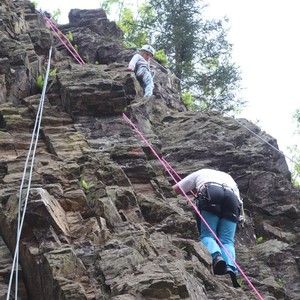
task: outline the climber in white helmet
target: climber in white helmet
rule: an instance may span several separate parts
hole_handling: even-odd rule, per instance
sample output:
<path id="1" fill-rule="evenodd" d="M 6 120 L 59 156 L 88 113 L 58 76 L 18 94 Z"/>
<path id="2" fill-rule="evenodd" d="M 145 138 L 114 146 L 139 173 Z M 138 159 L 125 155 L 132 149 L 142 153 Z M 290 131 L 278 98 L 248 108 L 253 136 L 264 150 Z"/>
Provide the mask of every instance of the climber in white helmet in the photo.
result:
<path id="1" fill-rule="evenodd" d="M 135 72 L 135 74 L 137 78 L 141 84 L 144 92 L 145 97 L 153 95 L 153 90 L 154 86 L 153 79 L 152 75 L 150 71 L 150 60 L 153 56 L 155 51 L 153 47 L 149 45 L 145 45 L 141 48 L 139 53 L 134 55 L 129 63 L 128 68 L 128 70 Z"/>

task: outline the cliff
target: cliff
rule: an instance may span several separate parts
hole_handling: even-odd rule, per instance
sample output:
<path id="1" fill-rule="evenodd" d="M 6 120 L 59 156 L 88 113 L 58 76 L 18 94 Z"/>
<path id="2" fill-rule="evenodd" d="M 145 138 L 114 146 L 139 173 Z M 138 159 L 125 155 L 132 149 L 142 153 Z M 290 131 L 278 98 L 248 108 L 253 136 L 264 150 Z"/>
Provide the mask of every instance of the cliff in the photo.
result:
<path id="1" fill-rule="evenodd" d="M 245 224 L 239 226 L 236 236 L 237 262 L 262 299 L 300 299 L 300 245 L 299 190 L 291 187 L 291 177 L 284 156 L 247 130 L 245 126 L 278 149 L 277 140 L 246 119 L 234 119 L 215 112 L 205 113 L 188 111 L 177 94 L 175 78 L 159 66 L 155 76 L 154 96 L 144 100 L 141 88 L 133 74 L 127 71 L 127 63 L 136 51 L 122 47 L 122 31 L 107 18 L 103 10 L 72 10 L 69 15 L 70 23 L 58 27 L 64 33 L 71 32 L 85 64 L 78 64 L 47 25 L 43 16 L 36 12 L 32 3 L 25 0 L 2 0 L 0 6 L 0 267 L 0 299 L 6 299 L 16 243 L 19 209 L 26 212 L 19 244 L 18 293 L 21 300 L 109 299 L 118 300 L 149 299 L 260 299 L 250 285 L 241 275 L 242 288 L 234 289 L 228 276 L 213 276 L 211 258 L 207 250 L 200 244 L 192 207 L 186 199 L 175 195 L 171 188 L 173 181 L 153 153 L 121 115 L 125 112 L 155 149 L 182 177 L 202 167 L 216 168 L 231 174 L 238 184 L 244 201 L 246 216 Z M 48 81 L 35 157 L 30 157 L 21 198 L 19 192 L 41 98 L 36 82 L 38 75 L 45 73 L 52 44 L 51 69 L 57 71 Z"/>

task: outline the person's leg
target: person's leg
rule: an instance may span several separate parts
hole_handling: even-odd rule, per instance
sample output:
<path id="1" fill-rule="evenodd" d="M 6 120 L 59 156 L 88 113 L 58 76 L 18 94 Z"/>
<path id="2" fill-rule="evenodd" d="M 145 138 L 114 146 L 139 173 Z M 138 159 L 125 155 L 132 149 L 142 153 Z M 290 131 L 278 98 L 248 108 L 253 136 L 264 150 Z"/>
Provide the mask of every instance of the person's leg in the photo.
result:
<path id="1" fill-rule="evenodd" d="M 219 221 L 219 225 L 217 231 L 218 237 L 220 241 L 233 259 L 235 260 L 235 253 L 234 238 L 237 225 L 236 223 L 222 217 Z M 231 266 L 230 267 L 235 273 L 237 273 L 237 269 L 234 263 L 227 254 L 224 250 L 222 246 L 221 249 L 222 256 L 226 262 L 227 266 Z"/>
<path id="2" fill-rule="evenodd" d="M 136 77 L 138 80 L 143 90 L 143 94 L 145 94 L 145 86 L 143 78 L 145 74 L 145 72 L 147 69 L 143 67 L 139 67 L 136 72 Z"/>
<path id="3" fill-rule="evenodd" d="M 144 95 L 145 97 L 154 95 L 153 94 L 153 87 L 154 89 L 153 79 L 151 74 L 150 71 L 147 70 L 144 74 L 143 78 L 144 86 Z"/>
<path id="4" fill-rule="evenodd" d="M 213 261 L 213 268 L 214 274 L 218 275 L 222 275 L 225 274 L 226 270 L 226 261 L 223 259 L 221 254 L 221 250 L 211 230 L 215 233 L 218 226 L 219 218 L 218 216 L 212 213 L 206 211 L 202 211 L 202 215 L 204 219 L 207 223 L 207 225 L 201 220 L 201 233 L 200 239 L 201 241 L 209 251 L 212 257 Z M 208 227 L 209 225 L 210 229 Z"/>
<path id="5" fill-rule="evenodd" d="M 217 254 L 221 254 L 221 250 L 218 244 L 215 239 L 214 235 L 212 233 L 208 228 L 205 223 L 201 220 L 200 240 L 205 246 L 209 251 L 214 259 Z M 209 226 L 213 231 L 216 235 L 219 218 L 219 217 L 209 212 L 202 210 L 201 213 L 202 216 Z"/>

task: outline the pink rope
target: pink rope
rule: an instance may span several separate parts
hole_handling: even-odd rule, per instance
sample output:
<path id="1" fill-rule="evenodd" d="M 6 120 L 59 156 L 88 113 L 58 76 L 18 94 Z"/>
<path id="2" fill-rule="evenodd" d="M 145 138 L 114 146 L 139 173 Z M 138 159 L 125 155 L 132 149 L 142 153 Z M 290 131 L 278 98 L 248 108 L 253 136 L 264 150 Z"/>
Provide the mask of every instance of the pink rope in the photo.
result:
<path id="1" fill-rule="evenodd" d="M 246 275 L 240 267 L 235 261 L 216 235 L 202 216 L 198 209 L 182 188 L 178 185 L 178 186 L 182 193 L 186 198 L 199 216 L 204 223 L 211 232 L 217 241 L 221 246 L 224 250 L 228 256 L 234 263 L 237 268 L 245 279 L 256 294 L 260 300 L 264 300 L 262 297 L 250 281 Z M 134 130 L 142 139 L 151 150 L 152 152 L 162 164 L 173 180 L 177 183 L 178 183 L 176 179 L 174 177 L 172 173 L 167 166 L 166 161 L 165 159 L 161 159 L 151 145 L 145 138 L 143 135 L 134 124 L 126 115 L 127 114 L 123 113 L 123 118 L 131 125 Z M 179 176 L 175 171 L 174 175 L 176 173 L 179 178 Z"/>
<path id="2" fill-rule="evenodd" d="M 173 173 L 174 174 L 175 174 L 178 179 L 181 180 L 183 179 L 178 175 L 178 174 L 166 160 L 162 157 L 162 159 L 164 162 Z M 195 198 L 197 196 L 195 192 L 191 191 L 191 192 Z"/>
<path id="3" fill-rule="evenodd" d="M 56 35 L 59 39 L 64 45 L 72 55 L 77 61 L 79 64 L 83 64 L 85 63 L 83 59 L 80 56 L 70 41 L 56 26 L 49 18 L 44 15 L 44 17 L 46 20 L 46 21 Z M 66 43 L 64 42 L 60 36 L 61 35 L 62 35 L 68 43 L 72 49 L 72 50 L 68 47 Z M 75 51 L 75 55 L 74 53 Z"/>

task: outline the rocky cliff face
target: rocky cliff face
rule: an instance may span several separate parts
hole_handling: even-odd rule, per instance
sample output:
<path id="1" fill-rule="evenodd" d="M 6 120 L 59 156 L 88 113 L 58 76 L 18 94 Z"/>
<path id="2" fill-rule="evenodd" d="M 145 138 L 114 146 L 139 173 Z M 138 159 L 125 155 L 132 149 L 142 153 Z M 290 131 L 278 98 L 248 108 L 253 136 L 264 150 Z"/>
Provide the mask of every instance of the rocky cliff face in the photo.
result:
<path id="1" fill-rule="evenodd" d="M 26 212 L 19 247 L 18 295 L 22 300 L 109 299 L 117 300 L 152 299 L 300 299 L 299 190 L 291 186 L 288 168 L 283 156 L 242 127 L 247 127 L 277 148 L 276 140 L 245 119 L 235 120 L 216 113 L 189 112 L 181 102 L 174 78 L 162 69 L 156 71 L 154 96 L 144 100 L 138 81 L 125 68 L 134 51 L 122 47 L 122 33 L 115 23 L 109 21 L 102 10 L 72 10 L 69 15 L 70 23 L 59 27 L 64 33 L 71 31 L 80 54 L 87 62 L 80 66 L 60 43 L 30 2 L 2 0 L 0 4 L 0 187 L 0 299 L 6 299 L 8 285 L 16 243 L 19 197 L 22 201 L 21 210 Z M 230 173 L 239 185 L 244 201 L 247 218 L 244 227 L 240 226 L 236 236 L 237 262 L 249 280 L 241 276 L 242 288 L 234 290 L 229 277 L 212 275 L 210 254 L 200 243 L 191 205 L 184 197 L 176 197 L 171 188 L 173 182 L 155 156 L 122 117 L 123 111 L 127 114 L 159 154 L 182 176 L 203 167 L 217 168 Z M 53 48 L 51 70 L 56 69 L 56 76 L 49 79 L 32 175 L 27 171 L 21 198 L 19 194 L 23 172 L 41 96 L 36 86 L 36 79 L 39 74 L 44 74 L 51 44 Z"/>

